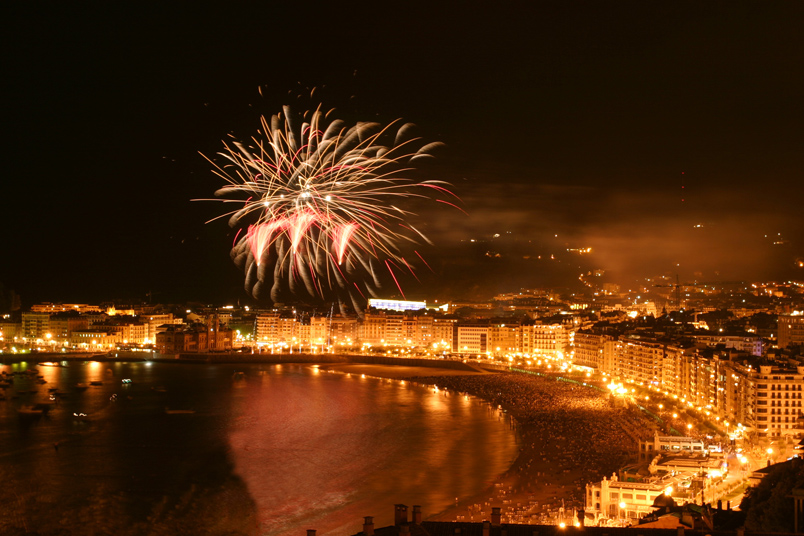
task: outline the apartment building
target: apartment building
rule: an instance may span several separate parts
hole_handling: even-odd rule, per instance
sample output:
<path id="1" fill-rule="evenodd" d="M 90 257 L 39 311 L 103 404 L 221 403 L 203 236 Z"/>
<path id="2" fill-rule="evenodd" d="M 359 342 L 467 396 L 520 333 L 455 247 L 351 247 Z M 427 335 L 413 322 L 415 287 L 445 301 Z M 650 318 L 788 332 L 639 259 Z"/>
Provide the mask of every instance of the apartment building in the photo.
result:
<path id="1" fill-rule="evenodd" d="M 802 394 L 804 390 L 804 366 L 786 369 L 773 366 L 760 366 L 758 371 L 752 372 L 756 398 L 756 421 L 755 426 L 760 437 L 798 437 L 804 433 L 804 417 L 802 405 Z"/>
<path id="2" fill-rule="evenodd" d="M 800 345 L 804 344 L 804 315 L 800 314 L 791 314 L 787 315 L 779 315 L 778 320 L 778 346 L 783 349 L 795 344 Z"/>

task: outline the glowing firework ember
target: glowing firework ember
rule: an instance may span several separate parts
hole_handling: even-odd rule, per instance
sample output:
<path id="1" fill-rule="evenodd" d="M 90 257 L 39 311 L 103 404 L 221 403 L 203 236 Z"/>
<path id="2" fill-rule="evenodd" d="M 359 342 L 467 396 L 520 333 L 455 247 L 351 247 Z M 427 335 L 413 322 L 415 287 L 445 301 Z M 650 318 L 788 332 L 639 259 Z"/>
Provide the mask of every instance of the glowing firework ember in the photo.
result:
<path id="1" fill-rule="evenodd" d="M 410 134 L 413 125 L 396 123 L 383 127 L 375 123 L 359 123 L 348 128 L 343 121 L 337 120 L 328 123 L 320 108 L 297 118 L 287 106 L 282 114 L 262 119 L 262 128 L 249 147 L 234 140 L 221 154 L 227 160 L 223 166 L 214 165 L 215 172 L 228 183 L 216 192 L 216 196 L 236 196 L 241 198 L 223 200 L 238 205 L 236 209 L 219 217 L 229 217 L 230 226 L 239 228 L 231 256 L 246 272 L 246 289 L 256 297 L 262 297 L 270 285 L 270 299 L 277 303 L 287 293 L 337 299 L 343 308 L 347 303 L 359 312 L 368 294 L 375 296 L 381 284 L 377 268 L 387 271 L 402 294 L 395 271 L 414 270 L 403 255 L 401 245 L 428 239 L 407 221 L 411 213 L 397 204 L 412 197 L 455 197 L 441 181 L 415 182 L 400 176 L 418 158 L 428 157 L 439 142 L 421 146 Z M 436 200 L 455 206 L 444 199 Z"/>

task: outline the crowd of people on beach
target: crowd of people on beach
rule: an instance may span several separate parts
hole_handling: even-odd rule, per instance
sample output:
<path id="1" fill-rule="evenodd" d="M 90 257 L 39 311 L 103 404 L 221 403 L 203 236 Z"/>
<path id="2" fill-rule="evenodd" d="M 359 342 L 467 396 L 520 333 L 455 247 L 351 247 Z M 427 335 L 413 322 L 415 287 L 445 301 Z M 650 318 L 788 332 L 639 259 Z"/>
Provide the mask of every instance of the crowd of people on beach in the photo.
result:
<path id="1" fill-rule="evenodd" d="M 583 507 L 584 487 L 586 483 L 598 481 L 616 471 L 636 452 L 638 439 L 652 435 L 653 421 L 637 408 L 623 403 L 613 395 L 578 382 L 561 381 L 556 378 L 519 373 L 503 372 L 490 374 L 409 378 L 414 382 L 436 385 L 440 390 L 469 394 L 483 399 L 499 411 L 508 412 L 518 425 L 521 438 L 521 453 L 511 470 L 519 474 L 517 491 L 535 500 L 509 506 L 506 513 L 511 521 L 534 517 L 544 521 L 549 512 L 570 512 Z"/>

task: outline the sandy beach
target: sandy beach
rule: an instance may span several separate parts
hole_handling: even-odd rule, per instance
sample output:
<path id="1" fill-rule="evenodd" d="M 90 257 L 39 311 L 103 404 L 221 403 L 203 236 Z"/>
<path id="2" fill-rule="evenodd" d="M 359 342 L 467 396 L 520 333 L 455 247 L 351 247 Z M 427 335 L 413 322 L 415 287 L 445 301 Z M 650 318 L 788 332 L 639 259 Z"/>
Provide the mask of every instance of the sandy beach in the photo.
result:
<path id="1" fill-rule="evenodd" d="M 427 512 L 427 505 L 421 505 L 426 519 L 444 521 L 481 521 L 490 519 L 491 507 L 501 507 L 504 522 L 531 523 L 574 523 L 577 510 L 583 508 L 585 484 L 609 476 L 625 463 L 636 450 L 636 437 L 652 434 L 652 422 L 637 410 L 613 403 L 608 394 L 592 388 L 551 378 L 520 373 L 500 372 L 479 372 L 436 368 L 355 364 L 327 364 L 320 367 L 339 372 L 417 382 L 480 398 L 514 418 L 519 436 L 520 452 L 510 469 L 498 477 L 491 487 L 475 497 L 461 497 L 455 506 L 442 512 Z"/>

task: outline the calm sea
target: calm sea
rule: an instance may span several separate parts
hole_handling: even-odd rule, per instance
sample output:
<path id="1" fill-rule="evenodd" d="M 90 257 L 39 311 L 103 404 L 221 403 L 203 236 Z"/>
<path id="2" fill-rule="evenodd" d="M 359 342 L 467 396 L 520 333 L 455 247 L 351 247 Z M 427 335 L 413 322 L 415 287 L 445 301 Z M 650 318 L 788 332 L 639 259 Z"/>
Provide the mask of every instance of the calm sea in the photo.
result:
<path id="1" fill-rule="evenodd" d="M 34 367 L 47 383 L 38 382 L 35 375 L 17 374 L 0 403 L 0 534 L 19 529 L 46 534 L 236 534 L 305 535 L 305 529 L 316 528 L 319 534 L 348 535 L 361 530 L 363 516 L 374 515 L 376 527 L 392 524 L 394 503 L 422 505 L 425 519 L 455 504 L 455 498 L 475 495 L 490 485 L 494 477 L 507 469 L 517 454 L 516 436 L 507 418 L 477 399 L 402 382 L 322 371 L 307 365 L 207 365 L 87 362 L 48 366 L 31 363 L 0 366 L 7 373 Z M 38 403 L 52 403 L 49 413 L 43 416 L 19 414 L 20 407 Z M 102 382 L 82 389 L 77 384 Z"/>

